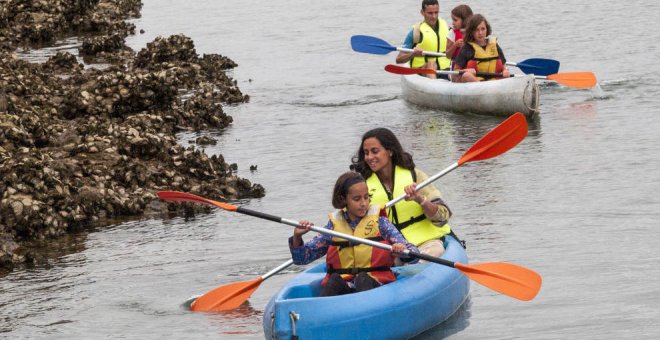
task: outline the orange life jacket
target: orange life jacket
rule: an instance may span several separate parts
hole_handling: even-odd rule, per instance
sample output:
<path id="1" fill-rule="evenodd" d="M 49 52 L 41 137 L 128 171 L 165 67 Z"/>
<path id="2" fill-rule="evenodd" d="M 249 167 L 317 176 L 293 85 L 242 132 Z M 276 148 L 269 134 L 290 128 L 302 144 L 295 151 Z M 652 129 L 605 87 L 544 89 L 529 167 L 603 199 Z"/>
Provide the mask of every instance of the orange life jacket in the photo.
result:
<path id="1" fill-rule="evenodd" d="M 503 70 L 503 65 L 498 52 L 496 38 L 492 37 L 488 39 L 487 47 L 483 48 L 474 42 L 468 42 L 473 48 L 475 52 L 473 59 L 467 62 L 466 68 L 471 68 L 476 70 L 476 72 L 491 73 L 501 73 Z M 485 80 L 482 77 L 478 77 L 479 80 Z M 497 78 L 491 78 L 488 80 L 495 79 Z"/>
<path id="2" fill-rule="evenodd" d="M 339 273 L 345 281 L 351 281 L 358 272 L 365 272 L 381 284 L 385 284 L 396 280 L 395 276 L 390 269 L 394 264 L 394 259 L 390 251 L 363 244 L 355 244 L 347 240 L 332 236 L 332 243 L 329 247 L 326 256 L 326 265 L 328 273 L 321 284 L 326 284 L 330 274 L 334 272 Z M 377 205 L 371 205 L 367 214 L 358 224 L 354 230 L 349 225 L 345 218 L 343 210 L 337 210 L 329 215 L 334 231 L 390 245 L 388 241 L 384 239 L 380 233 L 378 222 L 381 207 Z"/>

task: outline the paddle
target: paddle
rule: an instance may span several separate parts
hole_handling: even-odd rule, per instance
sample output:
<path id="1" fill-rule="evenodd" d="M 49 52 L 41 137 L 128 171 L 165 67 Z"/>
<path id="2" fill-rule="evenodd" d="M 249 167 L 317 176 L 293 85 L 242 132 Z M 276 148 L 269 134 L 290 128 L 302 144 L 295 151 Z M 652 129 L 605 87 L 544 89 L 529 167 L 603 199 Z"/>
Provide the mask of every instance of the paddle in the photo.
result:
<path id="1" fill-rule="evenodd" d="M 559 72 L 560 63 L 557 60 L 540 58 L 530 58 L 517 63 L 511 62 L 506 62 L 506 65 L 513 66 L 518 68 L 526 74 L 533 74 L 542 76 L 546 76 L 551 74 L 555 74 Z"/>
<path id="2" fill-rule="evenodd" d="M 595 75 L 591 72 L 574 72 L 570 73 L 563 73 L 553 74 L 546 76 L 533 75 L 537 79 L 544 79 L 554 81 L 563 85 L 574 88 L 591 88 L 595 86 L 597 82 Z M 389 64 L 385 66 L 385 70 L 391 73 L 404 75 L 421 74 L 461 74 L 465 71 L 441 71 L 425 68 L 412 68 Z M 477 72 L 477 76 L 488 78 L 502 78 L 502 73 L 487 73 Z M 511 74 L 510 77 L 520 77 L 524 75 Z"/>
<path id="3" fill-rule="evenodd" d="M 522 114 L 515 114 L 477 141 L 455 164 L 417 185 L 417 191 L 438 179 L 457 167 L 467 162 L 488 159 L 499 155 L 507 151 L 519 143 L 527 133 L 526 121 Z M 252 281 L 235 283 L 219 287 L 203 295 L 194 302 L 191 307 L 193 311 L 218 311 L 236 308 L 249 298 L 258 287 L 262 281 L 292 264 L 291 259 L 263 276 Z M 209 200 L 190 194 L 163 191 L 157 194 L 162 199 L 176 201 L 186 201 L 216 205 Z M 387 209 L 406 196 L 401 196 L 385 204 Z M 272 221 L 282 223 L 281 219 L 273 217 Z"/>
<path id="4" fill-rule="evenodd" d="M 493 290 L 520 300 L 527 301 L 533 299 L 540 289 L 542 279 L 539 274 L 527 268 L 513 264 L 500 262 L 494 262 L 468 265 L 454 262 L 448 260 L 406 250 L 403 254 L 439 264 L 455 268 L 471 279 Z M 221 202 L 208 199 L 193 194 L 170 191 L 162 191 L 157 193 L 161 199 L 175 201 L 185 201 L 211 205 L 225 210 L 244 214 L 297 227 L 302 227 L 298 222 L 280 217 Z M 260 282 L 258 278 L 254 281 L 226 286 L 232 286 L 228 290 L 238 288 L 238 292 L 231 294 L 232 298 L 225 298 L 221 301 L 214 301 L 203 307 L 197 303 L 201 297 L 193 303 L 192 310 L 201 311 L 212 311 L 228 299 L 235 303 L 241 299 L 245 300 Z M 322 227 L 311 226 L 310 230 L 370 246 L 392 251 L 392 246 L 374 241 L 353 236 L 326 229 Z M 473 158 L 479 158 L 479 153 L 475 152 Z M 215 290 L 220 290 L 225 287 L 221 287 Z"/>
<path id="5" fill-rule="evenodd" d="M 364 53 L 384 55 L 394 51 L 398 51 L 412 53 L 414 49 L 393 46 L 381 39 L 375 37 L 363 35 L 355 35 L 351 37 L 351 46 L 354 51 Z M 429 56 L 443 57 L 447 54 L 442 53 L 423 51 L 422 54 Z"/>
<path id="6" fill-rule="evenodd" d="M 483 160 L 495 157 L 511 149 L 524 139 L 527 134 L 528 130 L 526 119 L 522 113 L 516 112 L 482 137 L 469 149 L 465 152 L 459 160 L 445 169 L 417 185 L 417 190 L 436 180 L 465 163 Z M 386 208 L 388 208 L 405 198 L 405 194 L 403 194 L 387 203 Z"/>
<path id="7" fill-rule="evenodd" d="M 397 51 L 411 53 L 414 49 L 392 46 L 387 42 L 379 38 L 365 35 L 355 35 L 351 37 L 351 46 L 354 51 L 364 53 L 384 55 L 393 51 Z M 507 65 L 516 66 L 526 74 L 531 73 L 545 76 L 546 75 L 557 73 L 559 69 L 559 62 L 551 59 L 531 58 L 517 63 L 507 62 Z M 447 55 L 442 53 L 423 51 L 422 55 L 445 57 Z"/>
<path id="8" fill-rule="evenodd" d="M 289 260 L 283 263 L 262 276 L 256 279 L 250 281 L 234 283 L 218 287 L 206 293 L 195 300 L 191 305 L 191 310 L 196 311 L 220 311 L 234 309 L 241 305 L 250 297 L 263 281 L 293 264 L 293 260 Z"/>

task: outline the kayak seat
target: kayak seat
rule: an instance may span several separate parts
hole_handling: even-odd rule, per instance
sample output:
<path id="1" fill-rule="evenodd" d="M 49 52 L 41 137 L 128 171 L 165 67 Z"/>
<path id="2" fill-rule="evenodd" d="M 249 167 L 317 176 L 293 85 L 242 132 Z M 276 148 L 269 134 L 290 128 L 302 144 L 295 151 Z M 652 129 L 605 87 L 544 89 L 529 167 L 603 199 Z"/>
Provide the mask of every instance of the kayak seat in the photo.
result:
<path id="1" fill-rule="evenodd" d="M 286 291 L 282 295 L 282 299 L 295 299 L 315 297 L 319 297 L 322 279 L 316 279 L 318 280 L 311 281 L 310 284 L 304 284 L 296 285 L 288 287 Z"/>

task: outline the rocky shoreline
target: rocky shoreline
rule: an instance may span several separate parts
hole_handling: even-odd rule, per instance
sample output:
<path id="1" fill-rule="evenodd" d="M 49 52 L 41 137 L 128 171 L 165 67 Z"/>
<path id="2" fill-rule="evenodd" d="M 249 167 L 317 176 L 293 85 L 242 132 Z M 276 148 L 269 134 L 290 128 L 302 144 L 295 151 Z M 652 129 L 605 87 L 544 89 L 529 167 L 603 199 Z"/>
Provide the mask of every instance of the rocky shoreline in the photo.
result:
<path id="1" fill-rule="evenodd" d="M 34 264 L 44 260 L 33 245 L 103 224 L 106 220 L 118 217 L 138 217 L 151 212 L 186 214 L 205 208 L 198 206 L 165 204 L 156 199 L 155 192 L 162 190 L 180 190 L 225 200 L 264 196 L 264 187 L 234 175 L 238 165 L 226 163 L 221 155 L 210 156 L 192 146 L 185 147 L 177 143 L 175 133 L 182 130 L 222 129 L 232 123 L 232 118 L 224 113 L 222 105 L 228 103 L 242 103 L 250 100 L 224 72 L 238 65 L 226 57 L 214 54 L 198 56 L 191 39 L 182 35 L 158 38 L 137 52 L 126 46 L 123 39 L 135 31 L 135 26 L 125 20 L 140 16 L 140 0 L 44 0 L 38 1 L 0 0 L 0 179 L 0 269 L 6 271 L 21 263 Z M 104 68 L 84 67 L 72 53 L 60 52 L 41 64 L 27 62 L 16 57 L 17 48 L 26 44 L 48 44 L 63 36 L 83 36 L 83 43 L 79 50 L 86 63 L 103 63 L 111 65 Z"/>

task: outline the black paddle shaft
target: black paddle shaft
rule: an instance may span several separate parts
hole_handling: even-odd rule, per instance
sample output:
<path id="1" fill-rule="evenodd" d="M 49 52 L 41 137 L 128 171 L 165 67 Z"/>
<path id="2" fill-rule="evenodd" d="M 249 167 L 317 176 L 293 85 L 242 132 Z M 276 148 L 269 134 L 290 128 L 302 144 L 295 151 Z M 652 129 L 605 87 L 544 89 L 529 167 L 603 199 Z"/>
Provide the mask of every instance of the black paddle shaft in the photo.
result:
<path id="1" fill-rule="evenodd" d="M 256 217 L 268 220 L 279 223 L 282 223 L 282 218 L 277 216 L 248 209 L 240 207 L 238 207 L 236 211 L 237 212 Z"/>
<path id="2" fill-rule="evenodd" d="M 455 267 L 455 263 L 441 258 L 431 256 L 426 254 L 413 252 L 408 252 L 408 255 L 411 256 L 428 261 L 451 267 Z"/>

